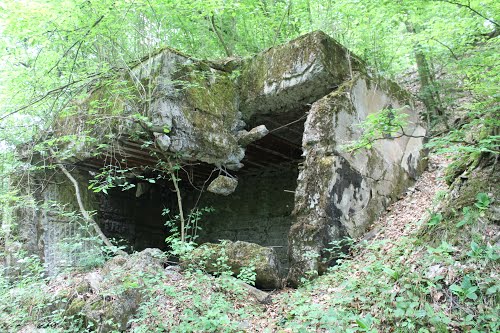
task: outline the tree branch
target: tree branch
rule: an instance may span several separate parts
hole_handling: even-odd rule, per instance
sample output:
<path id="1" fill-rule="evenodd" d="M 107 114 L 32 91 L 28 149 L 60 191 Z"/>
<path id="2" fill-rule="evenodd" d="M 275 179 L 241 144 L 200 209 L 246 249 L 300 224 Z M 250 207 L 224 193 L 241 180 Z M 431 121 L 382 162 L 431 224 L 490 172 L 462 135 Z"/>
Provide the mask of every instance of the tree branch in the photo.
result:
<path id="1" fill-rule="evenodd" d="M 73 184 L 78 205 L 81 213 L 85 220 L 92 225 L 95 231 L 104 244 L 110 248 L 115 248 L 115 247 L 104 234 L 101 229 L 97 223 L 90 215 L 86 210 L 84 206 L 82 201 L 81 196 L 79 185 L 77 181 L 66 168 L 61 162 L 59 162 L 55 156 L 55 152 L 50 148 L 50 152 L 53 158 L 56 160 L 58 168 L 60 169 L 71 182 Z M 125 254 L 125 251 L 119 250 L 116 252 L 119 254 Z"/>
<path id="2" fill-rule="evenodd" d="M 216 35 L 223 47 L 227 56 L 230 57 L 232 56 L 232 52 L 231 51 L 226 44 L 219 30 L 216 26 L 215 22 L 214 15 L 211 15 L 210 20 L 212 27 Z"/>
<path id="3" fill-rule="evenodd" d="M 433 40 L 441 45 L 447 49 L 448 49 L 452 56 L 455 60 L 459 60 L 459 59 L 452 49 L 448 46 L 437 39 L 433 37 L 431 37 L 431 40 Z"/>
<path id="4" fill-rule="evenodd" d="M 80 44 L 79 49 L 81 45 L 81 44 L 90 33 L 94 27 L 95 27 L 102 21 L 105 16 L 106 15 L 101 15 L 98 20 L 93 23 L 93 24 L 87 31 L 82 38 L 77 41 L 70 46 L 63 54 L 59 59 L 54 66 L 47 71 L 47 74 L 51 73 L 68 54 L 76 45 Z"/>
<path id="5" fill-rule="evenodd" d="M 437 0 L 440 1 L 445 2 L 451 4 L 461 7 L 465 8 L 471 11 L 477 15 L 488 21 L 498 27 L 500 27 L 500 25 L 494 21 L 495 20 L 490 19 L 471 7 L 470 4 L 466 5 L 458 2 L 447 0 Z"/>
<path id="6" fill-rule="evenodd" d="M 42 101 L 48 97 L 53 94 L 61 91 L 73 85 L 84 81 L 103 74 L 104 73 L 94 73 L 82 79 L 76 80 L 59 87 L 53 89 L 48 91 L 42 95 L 42 96 L 15 110 L 0 117 L 0 121 L 1 121 L 9 117 L 38 103 Z"/>
<path id="7" fill-rule="evenodd" d="M 185 242 L 186 237 L 185 236 L 185 220 L 184 216 L 182 199 L 177 177 L 174 171 L 175 171 L 171 161 L 167 156 L 167 161 L 169 168 L 168 173 L 169 171 L 175 190 L 176 194 L 180 220 L 181 226 L 180 225 L 181 233 L 181 242 Z"/>

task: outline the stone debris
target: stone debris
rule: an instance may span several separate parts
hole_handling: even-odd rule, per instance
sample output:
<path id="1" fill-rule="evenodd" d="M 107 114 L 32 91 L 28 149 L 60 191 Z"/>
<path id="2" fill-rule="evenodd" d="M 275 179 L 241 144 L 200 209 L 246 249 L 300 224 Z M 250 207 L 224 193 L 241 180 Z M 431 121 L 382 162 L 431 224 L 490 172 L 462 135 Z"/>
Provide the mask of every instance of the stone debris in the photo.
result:
<path id="1" fill-rule="evenodd" d="M 230 177 L 222 175 L 220 175 L 212 181 L 206 190 L 212 193 L 221 195 L 226 196 L 231 194 L 235 191 L 238 184 L 238 183 L 237 179 Z"/>
<path id="2" fill-rule="evenodd" d="M 222 257 L 226 259 L 224 263 L 229 267 L 235 276 L 241 273 L 241 268 L 253 266 L 255 273 L 255 286 L 262 289 L 274 289 L 281 288 L 282 284 L 282 279 L 279 275 L 280 269 L 280 263 L 276 254 L 273 248 L 264 247 L 254 243 L 239 241 L 233 242 L 225 240 L 219 244 L 205 243 L 193 251 L 188 262 L 184 262 L 183 265 L 195 264 L 195 266 L 204 267 L 207 272 L 216 273 L 224 269 L 218 265 Z"/>
<path id="3" fill-rule="evenodd" d="M 260 125 L 248 131 L 243 130 L 238 132 L 238 143 L 243 147 L 245 147 L 249 145 L 249 144 L 262 138 L 269 133 L 269 132 L 265 125 Z"/>

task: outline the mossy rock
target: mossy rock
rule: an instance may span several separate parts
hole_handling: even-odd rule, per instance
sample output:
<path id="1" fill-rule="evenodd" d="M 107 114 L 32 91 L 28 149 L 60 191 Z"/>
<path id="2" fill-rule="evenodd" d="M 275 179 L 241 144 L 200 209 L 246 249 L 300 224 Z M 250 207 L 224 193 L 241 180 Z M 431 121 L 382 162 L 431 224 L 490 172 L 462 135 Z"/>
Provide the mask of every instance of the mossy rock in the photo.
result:
<path id="1" fill-rule="evenodd" d="M 79 314 L 86 304 L 86 301 L 82 298 L 76 298 L 70 303 L 65 313 L 66 316 L 71 316 Z"/>
<path id="2" fill-rule="evenodd" d="M 219 244 L 205 243 L 191 253 L 189 259 L 184 260 L 183 266 L 200 266 L 208 272 L 213 273 L 223 273 L 228 267 L 235 277 L 241 272 L 244 267 L 254 267 L 256 276 L 255 281 L 255 286 L 264 289 L 276 289 L 282 286 L 280 274 L 280 262 L 273 248 L 264 247 L 257 244 L 241 241 L 232 242 L 230 241 L 223 241 Z"/>

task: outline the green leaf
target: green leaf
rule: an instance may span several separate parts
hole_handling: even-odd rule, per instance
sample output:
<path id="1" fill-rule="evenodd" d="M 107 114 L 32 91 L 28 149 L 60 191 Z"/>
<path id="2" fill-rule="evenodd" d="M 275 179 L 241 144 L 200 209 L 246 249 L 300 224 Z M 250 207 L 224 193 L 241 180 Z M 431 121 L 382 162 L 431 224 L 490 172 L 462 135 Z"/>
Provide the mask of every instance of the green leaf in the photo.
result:
<path id="1" fill-rule="evenodd" d="M 364 329 L 368 329 L 369 328 L 369 324 L 367 323 L 362 319 L 356 319 L 356 322 L 360 328 Z"/>
<path id="2" fill-rule="evenodd" d="M 472 300 L 475 300 L 479 297 L 474 293 L 469 293 L 465 296 L 468 298 Z"/>
<path id="3" fill-rule="evenodd" d="M 490 204 L 491 201 L 489 197 L 486 193 L 481 192 L 479 193 L 478 193 L 476 197 L 476 201 L 475 206 L 482 210 L 487 209 Z"/>
<path id="4" fill-rule="evenodd" d="M 499 287 L 498 285 L 494 285 L 494 286 L 488 288 L 486 292 L 487 295 L 491 295 L 496 293 L 498 291 Z"/>

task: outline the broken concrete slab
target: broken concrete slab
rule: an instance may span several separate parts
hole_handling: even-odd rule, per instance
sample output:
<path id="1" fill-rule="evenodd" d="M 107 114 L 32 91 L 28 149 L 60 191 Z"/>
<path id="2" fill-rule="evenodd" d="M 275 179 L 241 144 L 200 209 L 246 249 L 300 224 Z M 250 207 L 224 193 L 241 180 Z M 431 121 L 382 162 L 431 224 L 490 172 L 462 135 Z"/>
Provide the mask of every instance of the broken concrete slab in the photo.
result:
<path id="1" fill-rule="evenodd" d="M 169 48 L 134 68 L 130 76 L 137 87 L 148 86 L 151 101 L 146 109 L 146 115 L 154 126 L 168 129 L 168 133 L 162 133 L 158 134 L 160 148 L 167 152 L 179 154 L 187 159 L 235 168 L 241 167 L 240 162 L 244 155 L 244 151 L 238 144 L 236 135 L 242 124 L 239 118 L 237 103 L 237 89 L 232 79 L 228 73 L 215 69 L 202 62 L 178 54 Z M 140 107 L 132 105 L 128 108 L 133 111 L 140 112 Z"/>
<path id="2" fill-rule="evenodd" d="M 190 253 L 189 261 L 184 263 L 184 265 L 193 264 L 204 268 L 207 272 L 214 273 L 220 273 L 229 267 L 235 277 L 241 273 L 243 268 L 252 268 L 255 273 L 255 286 L 262 289 L 272 289 L 281 288 L 282 284 L 282 280 L 279 274 L 280 270 L 279 261 L 273 248 L 264 247 L 254 243 L 239 241 L 233 242 L 225 240 L 219 244 L 205 243 Z"/>
<path id="3" fill-rule="evenodd" d="M 207 191 L 213 193 L 226 196 L 231 194 L 235 191 L 238 184 L 238 183 L 237 179 L 221 175 L 218 176 L 218 177 L 213 180 L 210 184 L 207 189 Z"/>
<path id="4" fill-rule="evenodd" d="M 298 177 L 298 184 L 295 194 L 295 214 L 298 221 L 292 226 L 289 236 L 290 284 L 297 285 L 306 272 L 323 273 L 336 258 L 327 249 L 346 237 L 355 238 L 360 237 L 391 201 L 395 200 L 402 191 L 412 184 L 416 175 L 424 169 L 423 148 L 425 130 L 420 125 L 418 114 L 410 107 L 411 101 L 406 93 L 396 86 L 387 81 L 358 75 L 338 89 L 313 104 L 306 121 L 303 139 L 304 165 Z M 357 126 L 370 114 L 377 112 L 389 106 L 408 115 L 405 133 L 419 133 L 422 137 L 409 138 L 405 136 L 380 140 L 374 143 L 372 148 L 356 155 L 345 151 L 341 147 L 360 137 L 362 129 Z"/>
<path id="5" fill-rule="evenodd" d="M 269 133 L 269 131 L 264 124 L 251 129 L 250 131 L 243 130 L 238 132 L 238 143 L 243 147 L 245 147 L 249 145 L 249 144 L 262 138 Z"/>
<path id="6" fill-rule="evenodd" d="M 300 37 L 285 44 L 271 48 L 254 56 L 242 64 L 239 80 L 240 84 L 240 109 L 243 113 L 245 121 L 257 114 L 285 112 L 316 101 L 339 86 L 353 74 L 351 73 L 364 69 L 360 61 L 345 48 L 323 32 L 317 31 Z"/>

